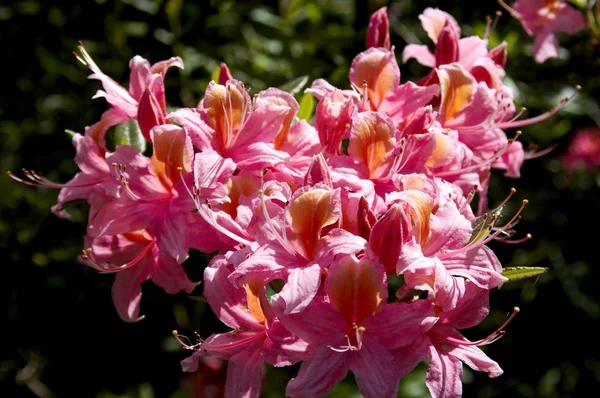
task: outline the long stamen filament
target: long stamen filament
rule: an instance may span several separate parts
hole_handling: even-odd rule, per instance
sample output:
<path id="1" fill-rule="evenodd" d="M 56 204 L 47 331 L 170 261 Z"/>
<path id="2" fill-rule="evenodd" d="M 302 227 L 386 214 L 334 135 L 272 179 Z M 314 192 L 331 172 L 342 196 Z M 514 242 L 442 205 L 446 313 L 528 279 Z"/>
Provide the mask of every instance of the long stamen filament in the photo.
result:
<path id="1" fill-rule="evenodd" d="M 124 264 L 119 266 L 114 266 L 110 269 L 100 266 L 94 258 L 92 248 L 87 248 L 82 251 L 82 259 L 86 261 L 86 263 L 97 270 L 101 273 L 115 273 L 132 267 L 142 260 L 145 256 L 153 247 L 155 243 L 155 240 L 152 240 L 137 254 L 135 258 Z"/>
<path id="2" fill-rule="evenodd" d="M 570 101 L 576 96 L 579 91 L 581 91 L 581 86 L 577 85 L 575 88 L 575 92 L 570 96 L 566 98 L 562 99 L 558 105 L 551 108 L 546 112 L 542 114 L 532 118 L 515 121 L 511 121 L 503 122 L 498 123 L 498 128 L 504 129 L 521 127 L 531 125 L 542 121 L 547 119 L 556 113 L 560 110 Z"/>
<path id="3" fill-rule="evenodd" d="M 78 48 L 81 54 L 74 52 L 73 53 L 77 60 L 87 67 L 93 72 L 97 74 L 103 74 L 99 67 L 95 63 L 91 57 L 87 52 L 84 47 L 81 41 L 78 44 Z"/>
<path id="4" fill-rule="evenodd" d="M 195 335 L 197 343 L 193 345 L 192 345 L 190 340 L 185 336 L 181 335 L 178 334 L 177 330 L 173 330 L 172 333 L 175 339 L 181 344 L 184 349 L 191 350 L 196 350 L 201 347 L 201 346 L 204 342 L 204 341 L 196 331 Z M 187 343 L 182 340 L 182 339 L 186 339 Z"/>
<path id="5" fill-rule="evenodd" d="M 352 327 L 355 333 L 355 337 L 357 344 L 356 346 L 353 345 L 350 339 L 349 335 L 345 335 L 346 342 L 346 346 L 334 347 L 328 344 L 327 348 L 331 350 L 336 352 L 343 353 L 349 351 L 356 351 L 362 349 L 362 335 L 366 330 L 364 327 L 356 325 L 357 324 L 353 322 Z"/>
<path id="6" fill-rule="evenodd" d="M 201 195 L 202 193 L 201 188 L 208 180 L 223 159 L 220 159 L 212 165 L 204 177 L 203 181 L 200 183 L 200 187 L 194 185 L 191 191 L 185 182 L 182 167 L 177 167 L 185 189 L 192 199 L 199 215 L 211 226 L 226 236 L 237 242 L 247 246 L 252 245 L 250 241 L 221 226 L 216 219 L 215 215 L 211 208 L 211 207 L 207 200 L 205 204 L 201 202 Z"/>
<path id="7" fill-rule="evenodd" d="M 523 19 L 522 18 L 521 14 L 507 4 L 502 0 L 498 0 L 498 3 L 504 8 L 515 18 L 519 20 Z"/>
<path id="8" fill-rule="evenodd" d="M 265 218 L 266 223 L 275 238 L 279 243 L 289 254 L 294 256 L 299 254 L 288 241 L 285 235 L 286 226 L 285 224 L 285 220 L 287 205 L 284 211 L 284 218 L 282 221 L 282 232 L 284 236 L 280 235 L 273 225 L 273 222 L 269 215 L 266 207 L 266 203 L 264 197 L 264 172 L 261 176 L 261 187 L 258 192 L 260 196 L 261 209 Z"/>
<path id="9" fill-rule="evenodd" d="M 486 228 L 488 229 L 487 236 L 481 239 L 477 239 L 456 250 L 450 250 L 438 255 L 438 259 L 443 260 L 457 255 L 458 254 L 473 250 L 478 248 L 497 238 L 501 234 L 506 234 L 508 230 L 515 226 L 519 219 L 520 215 L 528 203 L 528 200 L 523 200 L 521 206 L 512 218 L 502 227 L 494 227 L 494 224 L 500 216 L 494 213 L 487 213 L 483 217 L 487 217 L 487 214 L 491 214 L 489 222 L 481 222 L 481 228 L 476 232 L 475 236 L 478 236 Z M 499 209 L 505 205 L 510 197 L 517 191 L 512 187 L 509 196 L 495 209 Z"/>
<path id="10" fill-rule="evenodd" d="M 91 186 L 99 184 L 103 182 L 102 180 L 93 181 L 86 183 L 73 184 L 68 182 L 63 184 L 54 182 L 44 177 L 40 174 L 32 170 L 23 169 L 23 172 L 27 178 L 32 181 L 26 180 L 17 176 L 10 171 L 7 171 L 6 174 L 9 178 L 26 185 L 34 187 L 47 188 L 59 189 L 66 188 L 82 188 Z"/>

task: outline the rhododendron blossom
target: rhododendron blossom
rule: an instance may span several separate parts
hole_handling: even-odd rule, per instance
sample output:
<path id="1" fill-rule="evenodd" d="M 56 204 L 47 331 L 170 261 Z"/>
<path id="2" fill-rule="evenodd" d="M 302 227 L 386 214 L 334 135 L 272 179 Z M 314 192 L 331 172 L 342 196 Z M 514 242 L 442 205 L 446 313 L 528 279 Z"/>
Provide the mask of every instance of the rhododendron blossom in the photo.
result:
<path id="1" fill-rule="evenodd" d="M 572 171 L 578 168 L 587 169 L 591 169 L 600 166 L 600 128 L 594 127 L 582 129 L 574 133 L 566 152 L 563 157 L 563 165 L 568 171 Z"/>
<path id="2" fill-rule="evenodd" d="M 300 119 L 301 107 L 294 95 L 273 87 L 252 95 L 224 63 L 196 107 L 167 110 L 163 77 L 171 66 L 184 67 L 177 57 L 151 65 L 138 55 L 131 60 L 128 90 L 103 73 L 80 44 L 78 58 L 103 85 L 96 95 L 111 104 L 100 120 L 72 138 L 80 171 L 66 184 L 55 183 L 32 171 L 25 171 L 26 180 L 9 173 L 10 177 L 29 185 L 61 189 L 53 212 L 67 218 L 69 201 L 86 200 L 90 207 L 81 261 L 102 273 L 115 273 L 111 296 L 119 316 L 130 323 L 141 320 L 142 284 L 149 279 L 169 294 L 192 293 L 200 283 L 211 310 L 231 331 L 203 337 L 197 334 L 195 344 L 175 331 L 174 336 L 191 355 L 182 361 L 184 371 L 194 371 L 212 357 L 227 361 L 226 397 L 260 397 L 265 363 L 279 367 L 300 363 L 298 372 L 287 385 L 288 397 L 321 396 L 329 391 L 351 371 L 364 397 L 396 397 L 400 380 L 421 361 L 428 361 L 426 384 L 433 397 L 460 397 L 463 363 L 494 378 L 504 371 L 478 347 L 501 338 L 505 324 L 489 337 L 471 343 L 459 331 L 479 324 L 489 313 L 489 292 L 507 281 L 498 258 L 487 244 L 494 239 L 517 243 L 530 238 L 513 239 L 514 229 L 527 200 L 509 220 L 501 222 L 502 210 L 515 191 L 497 207 L 489 211 L 487 191 L 493 169 L 502 170 L 507 177 L 519 178 L 522 163 L 529 157 L 511 130 L 546 119 L 558 109 L 527 120 L 516 110 L 511 89 L 503 84 L 508 54 L 505 42 L 489 50 L 487 37 L 462 37 L 459 23 L 443 10 L 427 8 L 420 17 L 424 31 L 435 45 L 433 53 L 426 45 L 408 45 L 402 50 L 403 63 L 413 58 L 430 69 L 419 80 L 403 82 L 390 37 L 386 7 L 373 14 L 368 28 L 365 51 L 353 57 L 347 81 L 341 88 L 317 78 L 306 91 L 318 101 L 314 115 Z M 561 12 L 573 13 L 563 2 L 544 2 L 544 11 L 532 11 L 538 3 L 519 1 L 513 9 L 536 40 L 551 42 L 552 31 L 579 29 L 579 21 L 564 25 Z M 183 267 L 192 249 L 214 254 L 201 281 L 191 281 Z M 590 132 L 579 136 L 565 163 L 571 168 L 577 156 L 593 164 L 595 157 L 580 150 L 598 137 Z M 130 141 L 108 145 L 109 129 L 129 128 Z M 551 53 L 539 44 L 538 60 Z"/>
<path id="3" fill-rule="evenodd" d="M 541 63 L 545 62 L 549 58 L 557 57 L 560 48 L 555 32 L 563 32 L 573 35 L 578 31 L 586 28 L 587 24 L 582 12 L 569 5 L 567 1 L 563 0 L 519 0 L 510 6 L 503 1 L 499 0 L 499 3 L 520 21 L 527 34 L 535 37 L 532 51 L 536 62 Z"/>

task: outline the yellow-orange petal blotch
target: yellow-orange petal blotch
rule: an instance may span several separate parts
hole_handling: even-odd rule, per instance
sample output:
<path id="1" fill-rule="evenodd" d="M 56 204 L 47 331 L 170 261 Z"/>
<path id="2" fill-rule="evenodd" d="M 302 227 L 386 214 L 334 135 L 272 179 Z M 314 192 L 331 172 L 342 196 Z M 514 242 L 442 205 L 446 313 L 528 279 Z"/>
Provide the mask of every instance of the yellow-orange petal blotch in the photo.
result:
<path id="1" fill-rule="evenodd" d="M 154 128 L 151 132 L 152 136 L 153 150 L 150 166 L 166 189 L 171 189 L 175 182 L 180 179 L 180 170 L 187 172 L 191 171 L 193 154 L 193 150 L 191 141 L 185 132 L 183 128 L 173 125 L 164 125 Z"/>
<path id="2" fill-rule="evenodd" d="M 367 165 L 369 171 L 370 177 L 377 177 L 377 170 L 384 162 L 393 148 L 395 143 L 393 127 L 389 119 L 385 118 L 380 114 L 375 112 L 362 112 L 357 114 L 352 121 L 350 142 L 348 149 L 348 153 L 357 160 Z"/>
<path id="3" fill-rule="evenodd" d="M 222 203 L 219 208 L 230 215 L 235 220 L 237 216 L 237 209 L 240 204 L 240 199 L 243 197 L 251 197 L 257 193 L 260 186 L 260 179 L 246 170 L 242 170 L 239 174 L 232 176 L 226 184 L 229 192 L 228 194 L 229 202 Z"/>
<path id="4" fill-rule="evenodd" d="M 256 321 L 260 323 L 265 323 L 266 318 L 262 309 L 261 302 L 261 298 L 262 291 L 264 284 L 262 278 L 250 278 L 243 286 L 246 292 L 246 296 L 248 309 L 251 314 Z"/>
<path id="5" fill-rule="evenodd" d="M 386 298 L 387 290 L 385 282 L 385 274 L 383 269 L 366 257 L 358 261 L 354 256 L 346 255 L 338 259 L 331 264 L 326 282 L 326 287 L 332 306 L 340 312 L 349 324 L 360 324 L 363 320 L 376 312 L 382 302 Z"/>
<path id="6" fill-rule="evenodd" d="M 432 153 L 426 162 L 426 167 L 431 168 L 442 165 L 449 160 L 449 156 L 453 156 L 453 144 L 455 144 L 455 141 L 451 139 L 448 135 L 441 131 L 435 131 L 435 145 L 434 149 Z"/>
<path id="7" fill-rule="evenodd" d="M 412 219 L 411 221 L 413 228 L 417 228 L 414 235 L 422 247 L 426 244 L 429 237 L 430 227 L 430 216 L 431 216 L 434 204 L 433 198 L 424 192 L 414 191 L 405 191 L 408 204 L 406 210 Z"/>
<path id="8" fill-rule="evenodd" d="M 440 114 L 442 115 L 444 122 L 450 120 L 455 114 L 463 109 L 471 103 L 476 87 L 476 82 L 472 75 L 457 64 L 452 64 L 442 66 L 436 70 L 440 83 L 441 95 Z"/>
<path id="9" fill-rule="evenodd" d="M 372 110 L 377 110 L 385 97 L 389 94 L 392 94 L 395 88 L 399 86 L 400 78 L 400 71 L 393 52 L 382 48 L 370 48 L 370 49 L 356 56 L 352 63 L 350 71 L 350 80 L 357 90 L 362 94 L 365 83 Z"/>
<path id="10" fill-rule="evenodd" d="M 336 222 L 340 216 L 340 207 L 339 190 L 330 191 L 325 189 L 315 188 L 302 193 L 290 204 L 289 211 L 289 216 L 291 223 L 291 228 L 298 236 L 301 242 L 298 248 L 301 254 L 307 259 L 311 259 L 315 244 L 321 237 L 321 233 L 323 228 Z"/>
<path id="11" fill-rule="evenodd" d="M 203 106 L 205 110 L 208 123 L 215 131 L 217 136 L 217 140 L 221 145 L 221 149 L 225 150 L 229 148 L 240 128 L 243 124 L 246 113 L 249 108 L 249 97 L 242 87 L 232 83 L 224 86 L 211 82 L 208 87 L 203 101 Z"/>

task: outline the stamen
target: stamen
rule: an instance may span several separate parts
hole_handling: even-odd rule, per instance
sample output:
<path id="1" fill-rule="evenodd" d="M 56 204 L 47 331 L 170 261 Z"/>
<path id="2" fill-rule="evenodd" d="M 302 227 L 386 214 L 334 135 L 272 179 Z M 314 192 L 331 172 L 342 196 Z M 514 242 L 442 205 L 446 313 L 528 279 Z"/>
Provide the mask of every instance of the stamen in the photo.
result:
<path id="1" fill-rule="evenodd" d="M 11 171 L 7 171 L 6 174 L 9 178 L 29 186 L 35 187 L 48 188 L 58 189 L 67 188 L 80 188 L 87 187 L 102 183 L 104 181 L 99 180 L 86 183 L 74 184 L 68 182 L 63 184 L 54 182 L 46 178 L 40 173 L 36 172 L 33 170 L 22 169 L 24 174 L 30 181 L 21 178 L 13 174 Z"/>
<path id="2" fill-rule="evenodd" d="M 516 225 L 520 219 L 520 215 L 525 207 L 528 203 L 528 199 L 522 200 L 522 205 L 510 221 L 506 223 L 503 227 L 499 228 L 493 233 L 481 241 L 481 245 L 485 244 L 496 238 L 499 235 L 508 228 L 509 229 Z"/>
<path id="3" fill-rule="evenodd" d="M 527 241 L 532 239 L 532 235 L 528 233 L 524 238 L 511 240 L 507 238 L 507 239 L 500 238 L 496 238 L 496 241 L 508 244 L 519 244 Z"/>
<path id="4" fill-rule="evenodd" d="M 491 32 L 492 19 L 490 15 L 487 15 L 485 18 L 486 26 L 483 37 L 483 39 L 487 39 L 489 36 Z"/>
<path id="5" fill-rule="evenodd" d="M 78 49 L 81 54 L 80 56 L 77 52 L 73 52 L 76 59 L 95 73 L 100 75 L 103 74 L 100 69 L 87 52 L 84 47 L 83 43 L 80 40 L 78 43 Z"/>
<path id="6" fill-rule="evenodd" d="M 457 346 L 481 346 L 490 344 L 498 340 L 507 333 L 503 330 L 520 311 L 519 307 L 514 307 L 512 313 L 509 317 L 498 329 L 488 336 L 486 338 L 472 342 L 467 342 L 452 337 L 446 336 L 442 337 L 443 340 Z"/>
<path id="7" fill-rule="evenodd" d="M 357 347 L 353 345 L 348 335 L 344 336 L 347 344 L 345 346 L 335 347 L 328 345 L 327 348 L 331 350 L 336 352 L 343 353 L 349 351 L 359 351 L 362 347 L 362 334 L 367 330 L 361 326 L 359 327 L 356 323 L 352 323 L 352 327 L 355 332 L 355 338 L 357 343 Z"/>
<path id="8" fill-rule="evenodd" d="M 511 187 L 508 195 L 507 196 L 500 205 L 496 207 L 498 209 L 506 205 L 510 199 L 517 191 L 514 187 Z"/>
<path id="9" fill-rule="evenodd" d="M 476 171 L 481 168 L 489 166 L 501 157 L 505 153 L 512 142 L 509 140 L 506 145 L 505 145 L 494 153 L 491 157 L 487 159 L 483 159 L 478 163 L 473 164 L 456 170 L 450 170 L 436 173 L 432 176 L 440 178 L 450 177 L 466 173 L 467 172 Z"/>
<path id="10" fill-rule="evenodd" d="M 177 172 L 178 170 L 183 185 L 188 194 L 192 199 L 197 209 L 198 205 L 198 198 L 195 193 L 192 193 L 192 192 L 185 181 L 185 178 L 183 172 L 183 167 L 179 166 L 178 168 L 177 166 Z"/>
<path id="11" fill-rule="evenodd" d="M 575 88 L 575 92 L 570 96 L 562 99 L 558 105 L 551 108 L 546 112 L 533 118 L 525 119 L 519 121 L 513 120 L 506 122 L 502 122 L 498 123 L 498 128 L 503 129 L 513 128 L 525 126 L 534 124 L 540 122 L 549 118 L 560 110 L 581 91 L 581 86 L 577 85 Z"/>
<path id="12" fill-rule="evenodd" d="M 483 39 L 488 39 L 491 34 L 496 28 L 499 20 L 502 15 L 502 11 L 496 11 L 495 13 L 495 17 L 493 21 L 492 20 L 491 16 L 486 16 L 486 28 L 484 34 Z"/>
<path id="13" fill-rule="evenodd" d="M 484 230 L 484 228 L 487 228 L 486 236 L 469 241 L 466 245 L 458 249 L 447 251 L 436 256 L 441 260 L 453 257 L 458 254 L 473 250 L 478 248 L 497 238 L 501 234 L 509 234 L 511 237 L 514 232 L 506 232 L 516 225 L 524 208 L 529 203 L 526 199 L 522 201 L 522 205 L 512 218 L 502 227 L 493 227 L 500 217 L 500 211 L 505 204 L 516 191 L 516 189 L 511 188 L 509 195 L 500 205 L 490 212 L 483 215 L 484 219 L 481 223 L 479 231 L 474 231 L 472 236 L 476 236 L 479 237 Z M 487 221 L 485 219 L 489 216 L 491 218 Z"/>
<path id="14" fill-rule="evenodd" d="M 537 151 L 537 149 L 532 149 L 525 153 L 525 159 L 528 160 L 544 156 L 551 152 L 559 146 L 557 144 L 553 144 L 553 145 L 541 151 Z"/>
<path id="15" fill-rule="evenodd" d="M 346 340 L 348 345 L 337 348 L 336 348 L 330 345 L 327 346 L 327 348 L 333 351 L 341 353 L 349 351 L 355 351 L 358 349 L 357 348 L 353 346 L 348 335 L 345 335 Z"/>
<path id="16" fill-rule="evenodd" d="M 172 333 L 175 339 L 181 344 L 184 349 L 191 350 L 195 350 L 199 349 L 204 342 L 204 341 L 197 332 L 194 332 L 196 339 L 196 344 L 192 345 L 190 340 L 185 336 L 181 335 L 178 334 L 177 330 L 173 330 Z M 187 343 L 182 340 L 182 339 L 186 339 Z"/>
<path id="17" fill-rule="evenodd" d="M 507 320 L 494 332 L 489 336 L 483 339 L 473 342 L 473 344 L 478 346 L 490 344 L 496 341 L 506 333 L 503 329 L 509 324 L 516 315 L 516 314 L 520 312 L 520 308 L 515 306 L 513 309 L 513 311 Z"/>
<path id="18" fill-rule="evenodd" d="M 277 231 L 273 225 L 274 223 L 270 217 L 268 211 L 266 207 L 266 203 L 264 197 L 264 175 L 266 172 L 266 168 L 261 175 L 261 184 L 258 193 L 260 197 L 261 209 L 267 225 L 277 241 L 289 254 L 293 256 L 300 255 L 290 243 L 287 239 L 286 232 L 286 214 L 287 204 L 285 205 L 284 210 L 284 214 L 282 222 L 282 232 L 283 236 Z"/>
<path id="19" fill-rule="evenodd" d="M 466 197 L 465 203 L 459 208 L 459 213 L 461 213 L 462 214 L 471 203 L 474 198 L 476 191 L 477 193 L 478 185 L 474 185 L 470 190 Z"/>
<path id="20" fill-rule="evenodd" d="M 518 12 L 513 8 L 509 6 L 502 0 L 498 0 L 498 3 L 505 9 L 515 18 L 518 20 L 521 20 L 522 18 L 521 14 Z"/>
<path id="21" fill-rule="evenodd" d="M 370 110 L 368 94 L 368 83 L 365 81 L 363 81 L 363 88 L 362 101 L 362 105 L 364 110 Z"/>
<path id="22" fill-rule="evenodd" d="M 507 122 L 512 122 L 516 120 L 520 117 L 526 112 L 527 108 L 525 107 L 521 107 L 520 111 Z"/>
<path id="23" fill-rule="evenodd" d="M 198 214 L 210 225 L 218 231 L 235 241 L 243 245 L 249 246 L 252 243 L 248 240 L 221 226 L 216 219 L 215 215 L 207 198 L 203 204 L 202 201 L 202 188 L 206 183 L 223 160 L 222 158 L 219 158 L 206 173 L 202 182 L 201 182 L 199 188 L 195 182 L 190 191 L 190 189 L 185 181 L 183 173 L 183 168 L 179 167 L 177 169 L 180 173 L 180 178 L 182 179 L 183 185 L 188 194 L 192 198 Z"/>
<path id="24" fill-rule="evenodd" d="M 108 269 L 98 264 L 93 255 L 93 248 L 87 248 L 82 251 L 82 259 L 85 260 L 88 265 L 97 270 L 101 273 L 114 273 L 119 272 L 132 267 L 142 260 L 148 252 L 152 249 L 156 242 L 153 238 L 138 254 L 137 254 L 135 258 L 126 263 L 122 265 L 114 265 L 107 263 L 112 268 Z"/>
<path id="25" fill-rule="evenodd" d="M 129 179 L 125 172 L 128 167 L 124 164 L 111 163 L 116 172 L 117 178 L 120 183 L 123 190 L 127 195 L 131 199 L 135 201 L 140 201 L 148 203 L 153 203 L 168 199 L 171 195 L 168 195 L 164 198 L 160 198 L 149 200 L 144 199 L 136 194 L 132 191 L 129 185 Z"/>

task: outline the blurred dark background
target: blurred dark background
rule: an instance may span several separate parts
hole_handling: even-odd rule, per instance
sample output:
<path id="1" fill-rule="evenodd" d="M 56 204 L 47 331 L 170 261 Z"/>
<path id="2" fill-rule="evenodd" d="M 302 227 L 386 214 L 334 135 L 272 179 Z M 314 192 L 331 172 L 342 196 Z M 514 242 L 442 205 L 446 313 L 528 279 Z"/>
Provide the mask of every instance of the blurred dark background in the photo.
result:
<path id="1" fill-rule="evenodd" d="M 280 86 L 298 76 L 323 77 L 338 87 L 347 87 L 350 61 L 363 49 L 369 14 L 387 4 L 391 21 L 391 38 L 399 58 L 405 43 L 429 43 L 417 17 L 428 6 L 439 7 L 455 16 L 465 36 L 484 32 L 486 16 L 500 9 L 494 1 L 407 1 L 295 0 L 264 1 L 100 0 L 82 2 L 29 0 L 0 2 L 0 42 L 2 64 L 0 106 L 0 167 L 3 171 L 27 168 L 43 172 L 52 180 L 66 182 L 75 174 L 74 151 L 65 129 L 81 132 L 96 121 L 108 106 L 103 99 L 90 99 L 101 84 L 87 79 L 89 72 L 71 55 L 80 39 L 102 70 L 119 82 L 127 84 L 129 59 L 138 53 L 153 63 L 176 55 L 182 57 L 186 69 L 167 74 L 167 101 L 173 107 L 196 106 L 218 63 L 225 61 L 235 76 L 256 92 L 270 86 Z M 465 368 L 464 395 L 470 397 L 586 397 L 600 385 L 600 356 L 598 338 L 600 272 L 597 267 L 598 238 L 594 223 L 600 220 L 600 173 L 595 169 L 565 173 L 560 159 L 576 129 L 600 124 L 600 68 L 600 54 L 584 30 L 573 37 L 559 35 L 562 46 L 560 57 L 537 66 L 530 54 L 532 41 L 517 21 L 504 14 L 490 39 L 492 46 L 505 39 L 509 45 L 506 83 L 514 87 L 517 106 L 526 106 L 531 117 L 546 111 L 580 83 L 584 90 L 557 115 L 536 125 L 523 128 L 522 143 L 557 148 L 547 156 L 525 162 L 520 180 L 505 179 L 500 172 L 494 174 L 490 190 L 491 204 L 499 203 L 513 186 L 518 189 L 508 213 L 526 197 L 530 202 L 519 225 L 519 234 L 531 233 L 534 239 L 521 245 L 492 245 L 505 266 L 542 266 L 550 269 L 541 277 L 505 285 L 491 293 L 492 313 L 479 327 L 464 332 L 471 339 L 483 338 L 501 324 L 515 304 L 523 310 L 508 327 L 506 336 L 485 349 L 506 370 L 504 375 L 494 380 Z M 58 191 L 28 187 L 4 177 L 0 179 L 0 293 L 4 310 L 0 323 L 0 397 L 191 397 L 218 397 L 224 366 L 217 361 L 206 363 L 204 374 L 182 374 L 179 361 L 187 356 L 170 335 L 175 328 L 189 335 L 196 329 L 203 337 L 223 329 L 201 299 L 201 286 L 191 295 L 170 296 L 150 283 L 144 285 L 142 312 L 147 318 L 136 324 L 124 324 L 117 316 L 110 298 L 111 275 L 101 275 L 77 262 L 85 229 L 85 207 L 71 221 L 58 219 L 48 210 L 55 202 Z M 283 397 L 286 382 L 298 368 L 268 369 L 264 397 Z M 427 397 L 423 365 L 402 381 L 400 395 L 406 397 Z M 200 280 L 207 257 L 194 252 L 186 265 L 192 280 Z M 414 61 L 401 65 L 402 81 L 419 79 L 426 71 Z M 350 378 L 330 393 L 331 397 L 359 396 Z"/>

